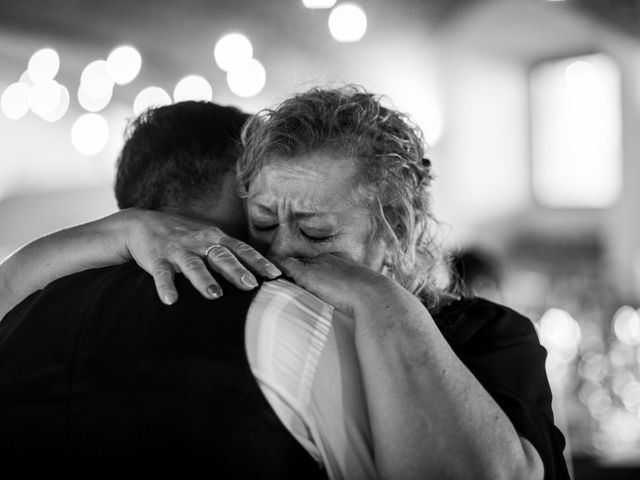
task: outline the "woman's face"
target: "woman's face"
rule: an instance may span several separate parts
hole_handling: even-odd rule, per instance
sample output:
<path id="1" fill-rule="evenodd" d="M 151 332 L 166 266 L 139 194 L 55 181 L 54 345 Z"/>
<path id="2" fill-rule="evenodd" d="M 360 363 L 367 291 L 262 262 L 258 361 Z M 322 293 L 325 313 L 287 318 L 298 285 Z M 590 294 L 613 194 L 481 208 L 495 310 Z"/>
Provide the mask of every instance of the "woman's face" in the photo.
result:
<path id="1" fill-rule="evenodd" d="M 263 169 L 250 186 L 247 205 L 251 242 L 263 253 L 277 261 L 289 257 L 312 257 L 322 253 L 337 253 L 358 261 L 378 271 L 382 269 L 384 249 L 381 241 L 372 241 L 373 228 L 367 208 L 356 204 L 353 192 L 355 185 L 356 166 L 353 160 L 348 158 L 337 158 L 321 152 L 313 152 L 280 162 L 276 161 Z"/>

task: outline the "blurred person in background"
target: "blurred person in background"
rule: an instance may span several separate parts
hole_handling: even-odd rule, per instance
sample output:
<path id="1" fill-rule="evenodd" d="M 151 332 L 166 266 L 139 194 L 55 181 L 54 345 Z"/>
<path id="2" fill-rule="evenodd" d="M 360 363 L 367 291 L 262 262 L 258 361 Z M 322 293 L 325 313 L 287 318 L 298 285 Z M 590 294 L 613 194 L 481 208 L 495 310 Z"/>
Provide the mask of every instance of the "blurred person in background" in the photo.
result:
<path id="1" fill-rule="evenodd" d="M 383 478 L 412 478 L 563 479 L 569 477 L 562 453 L 564 439 L 554 425 L 549 386 L 544 368 L 545 353 L 530 321 L 508 308 L 479 298 L 461 298 L 451 294 L 446 280 L 444 259 L 436 240 L 437 224 L 431 210 L 432 167 L 424 158 L 421 132 L 401 113 L 382 105 L 379 98 L 355 86 L 336 89 L 316 89 L 291 97 L 276 108 L 262 111 L 244 129 L 245 151 L 238 166 L 238 183 L 246 202 L 251 243 L 280 265 L 295 282 L 354 319 L 355 346 L 362 374 L 377 474 Z M 105 220 L 73 230 L 79 239 L 101 237 L 103 245 L 129 245 L 110 260 L 117 263 L 128 255 L 145 259 L 144 266 L 153 276 L 156 265 L 178 264 L 183 256 L 195 257 L 219 237 L 210 231 L 174 216 L 137 212 L 135 216 L 121 215 L 117 239 L 95 233 L 113 220 Z M 212 282 L 202 272 L 204 260 L 180 267 L 200 291 Z M 160 298 L 175 298 L 176 292 L 167 275 L 157 281 Z M 51 237 L 48 244 L 62 250 L 75 241 Z"/>
<path id="2" fill-rule="evenodd" d="M 459 283 L 459 287 L 466 296 L 479 296 L 499 303 L 503 299 L 502 288 L 502 271 L 500 260 L 496 258 L 489 253 L 481 249 L 472 247 L 460 250 L 452 254 L 451 259 L 451 265 L 455 280 Z"/>
<path id="3" fill-rule="evenodd" d="M 226 294 L 213 304 L 186 285 L 183 275 L 176 277 L 182 300 L 167 309 L 156 296 L 153 279 L 133 262 L 103 268 L 95 253 L 111 246 L 90 242 L 96 249 L 84 267 L 100 267 L 60 278 L 26 299 L 6 315 L 0 326 L 0 445 L 5 458 L 23 462 L 24 473 L 84 475 L 87 461 L 95 461 L 101 470 L 90 475 L 111 475 L 126 467 L 140 473 L 192 475 L 205 471 L 226 478 L 375 478 L 364 395 L 353 342 L 352 321 L 298 286 L 280 280 L 267 284 L 254 296 L 255 277 L 219 244 L 223 243 L 256 271 L 271 279 L 281 273 L 248 245 L 219 233 L 217 243 L 204 256 L 212 268 L 222 272 Z M 149 110 L 133 122 L 118 162 L 115 193 L 121 209 L 141 208 L 183 215 L 197 225 L 214 224 L 239 237 L 246 236 L 246 221 L 242 203 L 235 191 L 235 165 L 241 150 L 240 129 L 249 116 L 236 109 L 205 102 L 184 102 Z M 222 296 L 218 283 L 207 288 L 208 299 Z M 61 261 L 65 251 L 54 251 L 48 263 Z M 35 453 L 49 461 L 28 462 L 26 457 Z M 88 258 L 70 251 L 76 260 Z"/>

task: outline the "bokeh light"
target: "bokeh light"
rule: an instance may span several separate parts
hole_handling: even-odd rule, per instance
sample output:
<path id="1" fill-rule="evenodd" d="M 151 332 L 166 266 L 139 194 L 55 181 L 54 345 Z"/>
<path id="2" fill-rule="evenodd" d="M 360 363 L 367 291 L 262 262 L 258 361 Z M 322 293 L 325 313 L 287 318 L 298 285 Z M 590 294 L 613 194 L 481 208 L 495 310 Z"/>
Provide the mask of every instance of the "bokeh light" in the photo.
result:
<path id="1" fill-rule="evenodd" d="M 624 405 L 627 410 L 632 411 L 638 411 L 640 404 L 640 382 L 634 380 L 628 383 L 625 387 L 621 393 L 621 397 Z"/>
<path id="2" fill-rule="evenodd" d="M 578 371 L 581 376 L 593 382 L 598 382 L 604 379 L 607 373 L 606 368 L 606 360 L 603 354 L 596 353 L 591 353 L 584 356 L 580 362 Z"/>
<path id="3" fill-rule="evenodd" d="M 622 306 L 615 314 L 613 318 L 613 329 L 617 338 L 623 343 L 629 345 L 640 345 L 640 316 L 636 310 L 629 306 Z"/>
<path id="4" fill-rule="evenodd" d="M 266 71 L 259 61 L 252 59 L 241 67 L 232 70 L 227 73 L 227 82 L 231 91 L 238 96 L 243 97 L 250 97 L 259 93 L 263 88 L 266 82 Z"/>
<path id="5" fill-rule="evenodd" d="M 367 26 L 367 20 L 365 12 L 358 5 L 347 3 L 336 6 L 330 13 L 328 23 L 330 32 L 334 39 L 340 42 L 355 42 L 360 40 L 366 32 Z"/>
<path id="6" fill-rule="evenodd" d="M 54 49 L 48 48 L 47 48 L 36 51 L 31 57 L 28 63 L 28 70 L 30 78 L 34 82 L 40 82 L 53 79 L 57 75 L 60 65 L 60 61 L 58 53 Z"/>
<path id="7" fill-rule="evenodd" d="M 336 4 L 337 0 L 302 0 L 303 5 L 307 8 L 312 9 L 323 9 L 332 8 Z"/>
<path id="8" fill-rule="evenodd" d="M 170 104 L 171 102 L 171 98 L 165 90 L 156 86 L 151 86 L 142 90 L 135 98 L 133 106 L 134 115 L 138 115 L 140 114 L 149 108 Z"/>
<path id="9" fill-rule="evenodd" d="M 62 90 L 60 85 L 54 80 L 44 80 L 46 81 L 36 82 L 31 88 L 29 94 L 29 106 L 34 113 L 42 117 L 52 114 L 58 106 L 62 95 Z"/>
<path id="10" fill-rule="evenodd" d="M 597 449 L 604 451 L 610 454 L 622 454 L 632 452 L 637 448 L 635 444 L 640 438 L 640 419 L 635 415 L 623 409 L 611 409 L 600 417 L 601 420 L 600 431 L 595 434 L 594 443 Z"/>
<path id="11" fill-rule="evenodd" d="M 24 84 L 30 87 L 33 86 L 34 82 L 31 78 L 29 74 L 28 70 L 25 70 L 20 77 L 19 82 Z"/>
<path id="12" fill-rule="evenodd" d="M 587 398 L 587 407 L 594 418 L 599 419 L 603 418 L 612 408 L 612 400 L 609 394 L 605 390 L 601 389 L 597 389 Z"/>
<path id="13" fill-rule="evenodd" d="M 549 357 L 553 357 L 563 362 L 570 362 L 577 354 L 580 341 L 581 333 L 579 324 L 569 313 L 564 310 L 556 308 L 552 308 L 545 312 L 540 321 L 540 332 L 541 342 L 549 351 Z"/>
<path id="14" fill-rule="evenodd" d="M 240 67 L 250 61 L 253 57 L 253 47 L 250 41 L 245 35 L 238 33 L 231 33 L 224 36 L 217 41 L 214 50 L 214 57 L 217 64 L 221 69 L 227 72 Z"/>
<path id="15" fill-rule="evenodd" d="M 109 55 L 106 62 L 106 70 L 111 79 L 118 85 L 124 85 L 134 80 L 140 72 L 142 63 L 142 58 L 138 50 L 129 45 L 125 45 L 115 48 Z"/>
<path id="16" fill-rule="evenodd" d="M 78 152 L 89 156 L 96 155 L 104 149 L 108 141 L 109 135 L 109 125 L 105 118 L 99 114 L 93 113 L 87 113 L 78 118 L 73 125 L 71 132 L 71 140 L 74 147 Z"/>
<path id="17" fill-rule="evenodd" d="M 107 72 L 107 62 L 104 60 L 96 60 L 86 66 L 81 75 L 80 87 L 86 95 L 96 98 L 102 98 L 108 95 L 114 86 L 114 81 Z"/>
<path id="18" fill-rule="evenodd" d="M 177 83 L 173 93 L 174 102 L 193 100 L 199 101 L 200 100 L 211 101 L 213 96 L 212 88 L 209 82 L 201 76 L 195 75 L 190 75 L 183 78 Z"/>
<path id="19" fill-rule="evenodd" d="M 30 90 L 29 86 L 17 81 L 16 83 L 10 84 L 4 91 L 0 99 L 0 107 L 5 115 L 10 119 L 17 120 L 23 117 L 29 111 L 29 96 Z"/>
<path id="20" fill-rule="evenodd" d="M 113 94 L 113 89 L 109 89 L 106 94 L 102 97 L 94 97 L 87 94 L 81 86 L 79 87 L 77 97 L 80 105 L 86 110 L 93 113 L 98 112 L 102 110 L 108 105 L 112 98 Z"/>
<path id="21" fill-rule="evenodd" d="M 627 388 L 628 384 L 629 385 L 635 381 L 635 376 L 631 372 L 626 370 L 622 370 L 617 372 L 611 380 L 611 388 L 614 393 L 618 396 L 622 396 L 623 391 Z"/>
<path id="22" fill-rule="evenodd" d="M 54 122 L 59 120 L 65 115 L 68 110 L 70 103 L 70 95 L 68 90 L 64 85 L 59 85 L 60 97 L 56 108 L 52 111 L 46 114 L 40 115 L 43 119 L 49 122 Z"/>

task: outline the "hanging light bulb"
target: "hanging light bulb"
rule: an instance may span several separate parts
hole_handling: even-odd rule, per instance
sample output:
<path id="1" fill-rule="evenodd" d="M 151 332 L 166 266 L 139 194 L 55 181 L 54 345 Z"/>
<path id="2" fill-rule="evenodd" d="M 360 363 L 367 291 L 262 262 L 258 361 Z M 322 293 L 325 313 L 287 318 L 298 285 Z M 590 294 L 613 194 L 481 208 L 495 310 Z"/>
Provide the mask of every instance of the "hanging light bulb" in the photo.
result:
<path id="1" fill-rule="evenodd" d="M 171 98 L 165 90 L 159 87 L 153 86 L 144 89 L 137 95 L 134 101 L 133 109 L 135 116 L 140 114 L 149 108 L 163 106 L 171 103 Z"/>
<path id="2" fill-rule="evenodd" d="M 74 124 L 71 131 L 71 140 L 74 147 L 77 151 L 85 155 L 91 156 L 100 153 L 105 147 L 108 141 L 109 135 L 109 125 L 105 118 L 99 114 L 93 113 L 87 113 L 78 118 Z"/>
<path id="3" fill-rule="evenodd" d="M 96 98 L 102 98 L 108 95 L 114 86 L 114 81 L 107 72 L 107 62 L 104 60 L 96 60 L 86 66 L 81 75 L 81 88 L 86 95 Z"/>
<path id="4" fill-rule="evenodd" d="M 252 59 L 253 55 L 253 48 L 251 42 L 245 35 L 238 33 L 230 33 L 219 39 L 214 48 L 214 57 L 217 64 L 221 69 L 227 72 L 235 68 L 239 68 L 243 64 Z"/>
<path id="5" fill-rule="evenodd" d="M 83 108 L 89 112 L 95 113 L 102 110 L 108 105 L 112 98 L 113 94 L 113 89 L 108 89 L 105 95 L 101 97 L 95 97 L 90 95 L 85 92 L 82 85 L 81 85 L 78 90 L 77 98 L 79 103 Z"/>
<path id="6" fill-rule="evenodd" d="M 53 49 L 49 48 L 45 48 L 37 51 L 31 57 L 28 63 L 28 68 L 29 76 L 33 82 L 40 82 L 54 79 L 58 72 L 60 64 L 59 54 Z"/>
<path id="7" fill-rule="evenodd" d="M 65 115 L 68 110 L 70 103 L 70 95 L 68 90 L 64 85 L 59 85 L 61 95 L 58 104 L 54 110 L 48 113 L 40 116 L 45 120 L 49 122 L 54 122 L 59 120 Z"/>
<path id="8" fill-rule="evenodd" d="M 55 111 L 59 104 L 62 94 L 61 86 L 54 80 L 44 80 L 46 81 L 36 82 L 31 88 L 29 94 L 29 105 L 32 111 L 40 117 L 44 117 L 50 115 Z"/>
<path id="9" fill-rule="evenodd" d="M 131 46 L 125 45 L 115 48 L 109 55 L 106 62 L 107 73 L 114 82 L 119 85 L 123 85 L 129 83 L 135 79 L 141 70 L 142 58 L 138 50 Z"/>
<path id="10" fill-rule="evenodd" d="M 189 75 L 180 80 L 176 85 L 173 95 L 174 101 L 177 102 L 189 100 L 193 100 L 197 101 L 202 100 L 207 101 L 211 101 L 213 96 L 212 88 L 209 82 L 203 77 L 196 75 Z"/>
<path id="11" fill-rule="evenodd" d="M 240 67 L 230 70 L 227 74 L 227 82 L 229 87 L 233 93 L 241 97 L 250 97 L 258 94 L 263 88 L 266 82 L 266 72 L 260 61 L 253 59 Z"/>
<path id="12" fill-rule="evenodd" d="M 25 70 L 20 77 L 19 82 L 24 84 L 30 87 L 33 86 L 34 82 L 31 78 L 29 74 L 28 70 Z"/>
<path id="13" fill-rule="evenodd" d="M 29 99 L 30 87 L 21 82 L 17 82 L 8 86 L 4 91 L 0 99 L 0 106 L 3 112 L 9 119 L 16 120 L 22 118 L 29 111 Z"/>
<path id="14" fill-rule="evenodd" d="M 328 24 L 330 32 L 334 39 L 340 42 L 356 42 L 360 40 L 366 32 L 367 26 L 367 20 L 365 12 L 359 6 L 349 3 L 345 3 L 339 5 L 332 10 L 329 16 Z"/>

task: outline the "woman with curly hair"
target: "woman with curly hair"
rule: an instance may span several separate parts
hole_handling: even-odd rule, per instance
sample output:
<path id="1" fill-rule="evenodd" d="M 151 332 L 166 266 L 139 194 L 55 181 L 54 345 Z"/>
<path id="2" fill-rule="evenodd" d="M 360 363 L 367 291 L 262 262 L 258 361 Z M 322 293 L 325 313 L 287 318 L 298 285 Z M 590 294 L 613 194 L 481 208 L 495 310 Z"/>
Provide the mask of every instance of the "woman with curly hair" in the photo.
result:
<path id="1" fill-rule="evenodd" d="M 446 263 L 437 241 L 437 223 L 431 211 L 430 189 L 433 177 L 430 162 L 424 158 L 422 133 L 404 114 L 383 105 L 381 99 L 356 86 L 331 89 L 316 88 L 289 98 L 275 108 L 263 110 L 250 120 L 243 132 L 244 152 L 238 164 L 237 187 L 246 204 L 250 243 L 278 265 L 296 283 L 354 319 L 355 344 L 365 392 L 376 472 L 380 478 L 538 479 L 569 478 L 562 455 L 564 440 L 554 425 L 549 387 L 544 368 L 545 353 L 530 321 L 507 308 L 482 299 L 456 297 L 449 287 Z M 121 252 L 114 263 L 129 255 L 146 259 L 142 267 L 153 274 L 163 270 L 156 266 L 169 263 L 184 272 L 202 292 L 216 281 L 200 265 L 178 259 L 199 257 L 210 244 L 223 245 L 228 260 L 236 250 L 208 226 L 141 211 L 125 213 L 129 228 L 121 228 L 120 238 L 135 230 L 138 239 L 125 241 L 133 252 Z M 160 297 L 175 299 L 177 294 L 165 272 L 158 282 Z"/>

